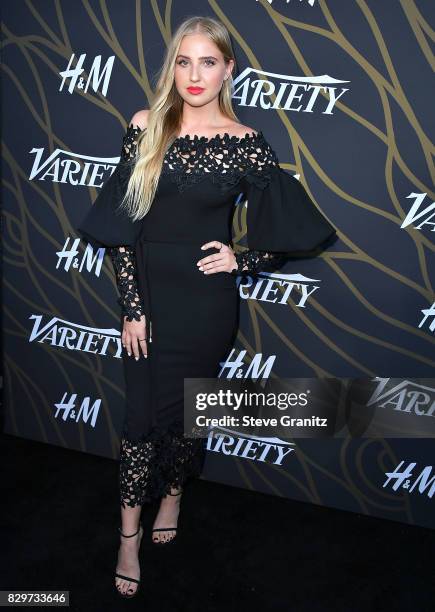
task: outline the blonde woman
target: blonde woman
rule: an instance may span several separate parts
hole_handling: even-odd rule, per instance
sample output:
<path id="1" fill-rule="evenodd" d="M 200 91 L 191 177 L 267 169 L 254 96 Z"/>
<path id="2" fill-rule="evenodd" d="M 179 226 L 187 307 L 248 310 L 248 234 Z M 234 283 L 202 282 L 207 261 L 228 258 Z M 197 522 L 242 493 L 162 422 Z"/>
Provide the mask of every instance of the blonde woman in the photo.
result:
<path id="1" fill-rule="evenodd" d="M 115 577 L 117 591 L 126 598 L 136 595 L 140 582 L 139 549 L 143 533 L 140 517 L 143 504 L 160 498 L 160 507 L 153 526 L 152 541 L 159 545 L 174 543 L 182 494 L 188 481 L 200 475 L 204 458 L 204 440 L 183 436 L 183 378 L 215 378 L 235 339 L 239 300 L 235 276 L 276 269 L 287 253 L 313 250 L 335 235 L 335 230 L 309 198 L 301 183 L 280 168 L 278 159 L 262 132 L 240 123 L 231 107 L 232 81 L 235 60 L 228 31 L 220 21 L 204 17 L 191 17 L 180 24 L 169 44 L 150 109 L 137 111 L 125 131 L 120 162 L 78 229 L 89 242 L 109 248 L 115 270 L 123 316 L 122 342 L 126 392 L 126 415 L 120 451 L 121 538 Z M 242 192 L 248 197 L 247 228 L 248 250 L 235 254 L 230 243 L 235 197 Z"/>

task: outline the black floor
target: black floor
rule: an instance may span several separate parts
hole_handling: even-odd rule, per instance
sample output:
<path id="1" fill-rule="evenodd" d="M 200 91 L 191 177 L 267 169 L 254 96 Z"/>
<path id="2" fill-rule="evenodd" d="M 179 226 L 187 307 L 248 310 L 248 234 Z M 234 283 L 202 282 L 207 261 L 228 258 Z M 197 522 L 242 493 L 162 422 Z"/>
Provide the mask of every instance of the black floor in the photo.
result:
<path id="1" fill-rule="evenodd" d="M 207 612 L 218 611 L 256 612 L 261 611 L 311 612 L 392 611 L 433 612 L 435 608 L 435 531 L 293 501 L 200 480 L 193 481 L 183 494 L 177 542 L 157 550 L 150 542 L 150 530 L 158 505 L 147 506 L 142 513 L 145 532 L 141 549 L 142 591 L 133 599 L 125 601 L 115 591 L 113 576 L 119 539 L 119 511 L 117 489 L 118 462 L 6 435 L 0 433 L 2 475 L 1 518 L 2 523 L 0 589 L 39 590 L 65 589 L 70 591 L 70 610 L 85 612 L 106 612 L 127 610 Z"/>

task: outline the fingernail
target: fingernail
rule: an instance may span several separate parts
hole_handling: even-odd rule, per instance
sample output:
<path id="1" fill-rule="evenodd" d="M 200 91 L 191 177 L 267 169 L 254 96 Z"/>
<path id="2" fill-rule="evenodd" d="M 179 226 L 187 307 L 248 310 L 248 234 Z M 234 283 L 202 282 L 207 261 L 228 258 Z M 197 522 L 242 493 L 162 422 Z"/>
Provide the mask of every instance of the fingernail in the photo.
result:
<path id="1" fill-rule="evenodd" d="M 138 359 L 139 361 L 139 357 L 135 357 L 136 362 Z"/>
<path id="2" fill-rule="evenodd" d="M 131 356 L 131 354 L 132 353 L 128 352 L 128 356 Z"/>
<path id="3" fill-rule="evenodd" d="M 203 266 L 200 266 L 199 269 L 200 270 L 202 271 L 203 270 Z"/>

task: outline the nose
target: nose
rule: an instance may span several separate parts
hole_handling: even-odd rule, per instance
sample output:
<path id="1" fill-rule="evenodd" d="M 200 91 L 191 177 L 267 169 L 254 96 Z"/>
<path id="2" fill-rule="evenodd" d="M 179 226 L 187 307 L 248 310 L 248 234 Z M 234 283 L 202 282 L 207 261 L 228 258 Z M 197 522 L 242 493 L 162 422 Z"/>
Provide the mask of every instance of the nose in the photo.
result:
<path id="1" fill-rule="evenodd" d="M 197 82 L 199 79 L 198 69 L 193 62 L 191 66 L 190 76 L 190 80 L 194 82 Z"/>

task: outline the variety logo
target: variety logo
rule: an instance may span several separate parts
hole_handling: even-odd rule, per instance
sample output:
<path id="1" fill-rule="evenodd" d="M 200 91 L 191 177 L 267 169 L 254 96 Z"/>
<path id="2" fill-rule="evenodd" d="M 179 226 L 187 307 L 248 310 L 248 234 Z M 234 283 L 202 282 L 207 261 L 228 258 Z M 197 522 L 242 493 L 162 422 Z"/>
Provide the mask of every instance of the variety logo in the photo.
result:
<path id="1" fill-rule="evenodd" d="M 247 352 L 246 350 L 240 351 L 236 359 L 232 360 L 236 350 L 233 348 L 229 356 L 225 362 L 220 362 L 221 369 L 218 375 L 219 378 L 225 378 L 229 379 L 236 378 L 261 378 L 266 379 L 268 378 L 274 362 L 276 358 L 276 355 L 270 355 L 262 364 L 263 358 L 263 354 L 255 354 L 251 362 L 248 366 L 242 361 Z M 226 376 L 224 376 L 224 372 L 228 372 Z"/>
<path id="2" fill-rule="evenodd" d="M 369 407 L 375 404 L 380 407 L 385 408 L 390 406 L 397 411 L 412 413 L 423 416 L 435 416 L 435 389 L 431 387 L 413 382 L 408 380 L 402 380 L 400 383 L 387 387 L 390 378 L 376 378 L 380 382 L 366 404 Z"/>
<path id="3" fill-rule="evenodd" d="M 81 272 L 84 266 L 87 272 L 92 272 L 92 269 L 98 278 L 99 278 L 104 259 L 105 249 L 104 247 L 98 248 L 95 253 L 91 245 L 88 243 L 84 253 L 80 260 L 78 247 L 80 243 L 80 238 L 74 239 L 71 247 L 69 248 L 70 237 L 68 237 L 65 242 L 62 250 L 55 252 L 58 258 L 57 260 L 56 269 L 59 269 L 63 260 L 63 269 L 68 272 L 71 267 Z"/>
<path id="4" fill-rule="evenodd" d="M 305 308 L 308 297 L 321 287 L 309 283 L 321 282 L 320 280 L 310 278 L 298 273 L 294 274 L 260 272 L 256 279 L 246 276 L 246 281 L 239 280 L 239 293 L 241 298 L 273 303 L 286 304 L 290 297 L 294 300 L 295 306 Z M 281 296 L 279 287 L 284 287 L 285 289 Z"/>
<path id="5" fill-rule="evenodd" d="M 101 94 L 106 97 L 112 72 L 115 55 L 109 57 L 106 62 L 103 69 L 101 65 L 101 55 L 96 56 L 93 61 L 87 79 L 81 76 L 84 71 L 83 65 L 86 58 L 86 54 L 81 54 L 74 68 L 73 63 L 76 54 L 72 53 L 66 70 L 59 72 L 62 80 L 59 91 L 62 91 L 67 80 L 69 79 L 68 93 L 72 94 L 76 88 L 82 90 L 87 93 L 90 84 L 93 91 L 97 94 L 102 81 Z"/>
<path id="6" fill-rule="evenodd" d="M 67 401 L 68 394 L 65 392 L 61 402 L 55 404 L 56 409 L 55 418 L 60 418 L 64 421 L 71 420 L 77 423 L 81 421 L 86 424 L 90 423 L 91 428 L 95 428 L 97 419 L 99 412 L 101 403 L 101 399 L 97 399 L 91 404 L 90 397 L 85 397 L 78 408 L 76 404 L 77 394 L 71 394 Z"/>
<path id="7" fill-rule="evenodd" d="M 432 498 L 435 492 L 435 474 L 432 475 L 433 466 L 425 466 L 418 474 L 414 474 L 413 471 L 416 465 L 416 462 L 409 463 L 407 466 L 404 466 L 405 462 L 402 460 L 393 472 L 386 472 L 387 479 L 383 485 L 383 489 L 392 482 L 392 489 L 396 491 L 401 487 L 409 492 L 413 492 L 416 487 L 418 492 L 421 494 L 427 494 L 428 498 Z"/>
<path id="8" fill-rule="evenodd" d="M 44 148 L 34 148 L 29 152 L 35 154 L 33 165 L 29 176 L 29 180 L 37 179 L 42 181 L 47 179 L 52 182 L 65 183 L 75 186 L 95 187 L 100 188 L 111 174 L 113 173 L 121 157 L 98 157 L 72 153 L 60 149 L 56 149 L 43 161 Z"/>
<path id="9" fill-rule="evenodd" d="M 29 338 L 29 342 L 33 342 L 46 343 L 52 346 L 62 348 L 68 350 L 76 350 L 106 356 L 109 346 L 114 346 L 115 353 L 112 357 L 121 358 L 122 349 L 120 332 L 115 329 L 108 329 L 94 328 L 73 323 L 60 319 L 57 317 L 53 317 L 44 325 L 42 325 L 43 316 L 39 315 L 31 315 L 28 319 L 34 319 L 34 324 Z"/>
<path id="10" fill-rule="evenodd" d="M 422 309 L 421 311 L 424 315 L 418 326 L 420 329 L 425 323 L 430 321 L 429 328 L 429 332 L 430 330 L 433 334 L 435 331 L 435 301 L 430 307 L 426 309 Z"/>
<path id="11" fill-rule="evenodd" d="M 349 81 L 333 78 L 328 75 L 310 76 L 285 75 L 251 68 L 246 68 L 234 81 L 233 99 L 238 100 L 240 106 L 256 107 L 266 110 L 281 110 L 310 113 L 314 111 L 317 103 L 322 102 L 321 114 L 331 114 L 336 103 L 349 89 L 340 85 Z M 319 94 L 324 91 L 328 93 L 329 101 Z M 276 96 L 275 102 L 271 98 L 272 94 Z"/>
<path id="12" fill-rule="evenodd" d="M 278 438 L 263 438 L 255 436 L 246 436 L 230 429 L 222 428 L 212 428 L 207 438 L 207 442 L 206 447 L 208 451 L 252 460 L 277 465 L 281 465 L 285 457 L 289 454 L 295 451 L 295 444 Z"/>
<path id="13" fill-rule="evenodd" d="M 424 193 L 414 193 L 414 192 L 407 196 L 407 198 L 416 199 L 400 227 L 404 228 L 414 223 L 420 219 L 422 219 L 419 225 L 414 225 L 415 229 L 420 230 L 422 226 L 427 225 L 431 227 L 430 231 L 435 232 L 435 201 L 423 207 L 423 202 L 428 194 Z"/>

